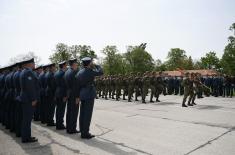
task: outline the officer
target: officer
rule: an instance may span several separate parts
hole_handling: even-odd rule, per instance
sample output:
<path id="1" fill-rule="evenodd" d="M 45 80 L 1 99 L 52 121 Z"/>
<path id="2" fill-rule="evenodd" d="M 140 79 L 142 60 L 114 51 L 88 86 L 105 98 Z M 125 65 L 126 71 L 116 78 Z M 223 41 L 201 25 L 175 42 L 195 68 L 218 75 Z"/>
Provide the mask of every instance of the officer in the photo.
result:
<path id="1" fill-rule="evenodd" d="M 77 59 L 72 59 L 68 61 L 70 67 L 69 67 L 67 71 L 66 71 L 64 76 L 67 90 L 68 103 L 67 104 L 66 122 L 66 127 L 68 135 L 69 134 L 75 134 L 80 132 L 76 129 L 77 127 L 77 120 L 79 108 L 79 104 L 75 102 L 77 101 L 76 100 L 75 93 L 76 93 L 75 86 L 76 83 L 75 78 L 76 73 L 77 75 L 78 70 L 78 66 Z"/>
<path id="2" fill-rule="evenodd" d="M 31 123 L 35 107 L 39 98 L 38 93 L 39 95 L 39 89 L 37 86 L 37 78 L 32 70 L 33 70 L 35 66 L 34 59 L 30 59 L 23 62 L 23 68 L 24 68 L 20 75 L 20 85 L 21 89 L 20 96 L 20 100 L 22 104 L 22 121 L 21 130 L 22 142 L 25 143 L 37 142 L 38 141 L 35 137 L 31 137 Z"/>
<path id="3" fill-rule="evenodd" d="M 54 63 L 53 63 L 49 65 L 48 64 L 49 69 L 45 76 L 46 80 L 47 87 L 46 90 L 46 95 L 47 101 L 46 99 L 47 103 L 46 102 L 48 110 L 47 121 L 47 126 L 55 126 L 54 120 L 53 117 L 54 119 L 55 107 L 55 94 L 56 86 L 55 81 L 54 74 L 56 70 L 56 67 Z"/>
<path id="4" fill-rule="evenodd" d="M 66 85 L 64 77 L 65 72 L 67 69 L 67 65 L 66 61 L 64 61 L 59 63 L 59 69 L 55 74 L 56 89 L 55 93 L 56 103 L 57 108 L 56 109 L 56 128 L 57 130 L 61 130 L 65 129 L 64 122 L 64 117 L 66 104 L 67 98 L 66 89 Z"/>
<path id="5" fill-rule="evenodd" d="M 34 120 L 35 121 L 40 121 L 41 117 L 40 114 L 41 106 L 41 102 L 40 99 L 37 103 L 36 108 L 35 106 Z M 39 67 L 35 68 L 36 77 L 39 79 L 39 75 L 41 74 L 43 70 L 42 66 L 37 66 Z M 41 89 L 41 85 L 39 80 L 38 79 L 38 84 L 40 89 Z"/>
<path id="6" fill-rule="evenodd" d="M 46 90 L 46 86 L 47 88 L 46 81 L 46 76 L 45 78 L 46 73 L 48 70 L 48 65 L 45 65 L 41 68 L 43 68 L 43 71 L 40 73 L 39 78 L 39 82 L 41 87 L 40 88 L 40 105 L 41 103 L 40 110 L 41 123 L 44 124 L 46 123 L 47 119 L 47 112 L 46 93 L 45 94 Z"/>
<path id="7" fill-rule="evenodd" d="M 78 105 L 81 100 L 81 107 L 79 121 L 81 133 L 81 138 L 86 139 L 90 139 L 94 137 L 94 135 L 90 134 L 89 130 L 91 121 L 94 103 L 94 100 L 96 96 L 96 93 L 94 85 L 94 77 L 103 75 L 103 71 L 101 67 L 97 65 L 93 64 L 92 59 L 88 57 L 86 57 L 82 59 L 82 63 L 84 68 L 77 73 L 76 78 L 76 102 Z"/>
<path id="8" fill-rule="evenodd" d="M 21 130 L 22 114 L 22 108 L 21 104 L 20 99 L 19 100 L 21 90 L 20 83 L 20 76 L 22 69 L 22 64 L 20 61 L 18 64 L 17 62 L 18 69 L 14 74 L 13 78 L 15 89 L 15 129 L 16 137 L 20 137 L 21 135 Z"/>

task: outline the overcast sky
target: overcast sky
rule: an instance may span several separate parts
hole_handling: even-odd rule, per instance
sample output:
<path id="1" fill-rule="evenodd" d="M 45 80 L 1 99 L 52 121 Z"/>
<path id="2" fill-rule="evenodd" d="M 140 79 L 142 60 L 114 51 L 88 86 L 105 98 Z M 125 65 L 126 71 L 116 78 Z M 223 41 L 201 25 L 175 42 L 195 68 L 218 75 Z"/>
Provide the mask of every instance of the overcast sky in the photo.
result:
<path id="1" fill-rule="evenodd" d="M 62 42 L 69 45 L 78 44 L 82 44 L 91 45 L 98 55 L 101 55 L 101 49 L 107 45 L 117 45 L 120 52 L 125 52 L 127 45 L 138 45 L 143 42 L 148 43 L 146 50 L 151 53 L 154 59 L 158 59 L 165 60 L 168 52 L 172 48 L 178 47 L 184 49 L 188 55 L 192 55 L 193 59 L 198 59 L 207 52 L 212 50 L 217 52 L 218 56 L 222 55 L 224 47 L 227 43 L 227 38 L 231 33 L 228 29 L 231 24 L 235 21 L 235 0 L 0 0 L 0 65 L 4 65 L 8 63 L 10 58 L 14 56 L 32 51 L 42 58 L 41 62 L 45 64 L 49 62 L 48 58 L 52 53 L 57 43 Z"/>

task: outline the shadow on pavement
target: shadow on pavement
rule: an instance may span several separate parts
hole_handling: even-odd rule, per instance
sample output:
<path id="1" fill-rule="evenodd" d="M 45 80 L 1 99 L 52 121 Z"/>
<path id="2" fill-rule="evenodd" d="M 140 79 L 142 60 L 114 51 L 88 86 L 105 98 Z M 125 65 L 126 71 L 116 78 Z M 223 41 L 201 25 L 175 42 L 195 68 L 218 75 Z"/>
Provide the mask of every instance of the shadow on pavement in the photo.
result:
<path id="1" fill-rule="evenodd" d="M 109 141 L 109 140 L 107 141 L 102 138 L 99 138 L 99 136 L 90 140 L 81 139 L 80 136 L 80 134 L 68 134 L 67 135 L 66 130 L 56 130 L 55 127 L 48 127 L 43 125 L 38 122 L 33 122 L 36 124 L 42 127 L 50 130 L 56 133 L 66 137 L 83 143 L 93 148 L 101 149 L 102 150 L 111 154 L 118 155 L 134 155 L 138 154 L 136 152 L 126 151 L 120 148 L 120 146 L 123 146 L 117 143 Z M 45 129 L 44 131 L 46 132 Z M 49 134 L 48 131 L 47 133 Z"/>
<path id="2" fill-rule="evenodd" d="M 22 148 L 23 151 L 24 149 L 25 154 L 42 155 L 42 154 L 45 155 L 49 155 L 53 154 L 50 144 L 52 143 L 44 144 L 46 145 L 41 145 L 41 144 L 37 142 L 35 143 L 23 143 L 22 144 L 21 139 L 20 137 L 16 137 L 15 134 L 16 133 L 11 133 L 9 130 L 5 129 L 5 127 L 1 125 L 0 126 L 0 130 L 4 132 L 7 135 L 11 136 L 14 141 Z"/>

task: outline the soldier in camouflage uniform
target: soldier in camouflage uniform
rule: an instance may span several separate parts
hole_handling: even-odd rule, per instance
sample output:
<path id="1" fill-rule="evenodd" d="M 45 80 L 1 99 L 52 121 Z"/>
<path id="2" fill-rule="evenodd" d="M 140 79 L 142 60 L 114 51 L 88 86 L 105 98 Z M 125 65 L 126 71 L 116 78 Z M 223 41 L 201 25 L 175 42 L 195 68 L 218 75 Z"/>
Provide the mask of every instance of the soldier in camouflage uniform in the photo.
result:
<path id="1" fill-rule="evenodd" d="M 128 102 L 131 102 L 134 91 L 134 77 L 132 72 L 127 79 L 128 83 Z"/>
<path id="2" fill-rule="evenodd" d="M 138 73 L 136 74 L 138 75 L 134 77 L 134 85 L 135 97 L 135 101 L 138 101 L 138 96 L 140 96 L 142 91 L 141 75 L 142 74 Z"/>
<path id="3" fill-rule="evenodd" d="M 118 102 L 121 95 L 122 83 L 122 79 L 121 75 L 118 75 L 115 79 L 114 81 L 115 83 L 116 88 L 115 86 L 116 94 L 116 99 Z"/>
<path id="4" fill-rule="evenodd" d="M 126 96 L 128 95 L 128 79 L 127 75 L 124 75 L 122 79 L 122 83 L 123 95 L 123 100 L 126 100 L 125 97 Z"/>
<path id="5" fill-rule="evenodd" d="M 160 102 L 159 97 L 160 94 L 164 91 L 164 87 L 166 87 L 166 86 L 163 79 L 162 74 L 162 72 L 159 72 L 159 74 L 156 78 L 156 96 L 155 94 L 156 98 L 156 102 Z M 166 94 L 165 92 L 164 95 Z"/>
<path id="6" fill-rule="evenodd" d="M 192 78 L 189 78 L 190 73 L 189 75 L 189 73 L 185 73 L 185 80 L 184 78 L 182 84 L 184 87 L 184 95 L 182 105 L 182 107 L 187 107 L 187 105 L 185 104 L 188 97 L 189 95 L 191 99 L 192 95 L 193 95 L 193 83 Z M 191 106 L 190 101 L 192 100 L 190 99 L 189 98 L 188 105 Z"/>
<path id="7" fill-rule="evenodd" d="M 143 77 L 142 80 L 143 87 L 142 94 L 142 103 L 146 103 L 146 101 L 145 100 L 148 93 L 148 90 L 150 86 L 150 79 L 148 75 L 148 72 L 146 72 Z"/>
<path id="8" fill-rule="evenodd" d="M 150 87 L 151 91 L 150 98 L 150 103 L 153 103 L 153 101 L 154 103 L 153 98 L 156 94 L 156 73 L 154 72 L 152 72 L 149 77 L 150 81 Z"/>
<path id="9" fill-rule="evenodd" d="M 115 90 L 116 87 L 115 82 L 116 77 L 114 75 L 112 76 L 111 77 L 111 83 L 110 81 L 111 89 L 111 95 L 112 99 L 116 99 L 114 98 L 115 92 L 116 88 Z"/>

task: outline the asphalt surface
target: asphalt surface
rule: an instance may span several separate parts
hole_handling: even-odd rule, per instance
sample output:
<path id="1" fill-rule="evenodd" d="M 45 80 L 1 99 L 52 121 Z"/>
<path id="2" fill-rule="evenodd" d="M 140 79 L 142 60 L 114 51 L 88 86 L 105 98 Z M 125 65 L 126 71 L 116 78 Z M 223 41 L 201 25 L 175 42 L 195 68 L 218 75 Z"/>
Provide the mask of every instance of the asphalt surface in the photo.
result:
<path id="1" fill-rule="evenodd" d="M 135 102 L 129 103 L 125 101 L 105 100 L 101 99 L 96 100 L 91 128 L 91 132 L 96 135 L 96 138 L 89 140 L 84 140 L 80 138 L 80 134 L 69 135 L 64 131 L 56 131 L 54 127 L 47 127 L 37 122 L 33 122 L 32 127 L 32 135 L 39 139 L 39 143 L 29 144 L 22 144 L 20 140 L 2 126 L 0 124 L 0 155 L 13 155 L 30 154 L 37 155 L 41 154 L 48 155 L 52 154 L 65 155 L 73 154 L 94 155 L 104 155 L 108 154 L 123 155 L 132 155 L 141 154 L 148 155 L 152 154 L 157 155 L 235 155 L 235 98 L 220 98 L 210 97 L 196 100 L 197 106 L 186 108 L 181 107 L 182 96 L 160 96 L 161 103 L 151 103 L 143 104 L 139 102 Z"/>

